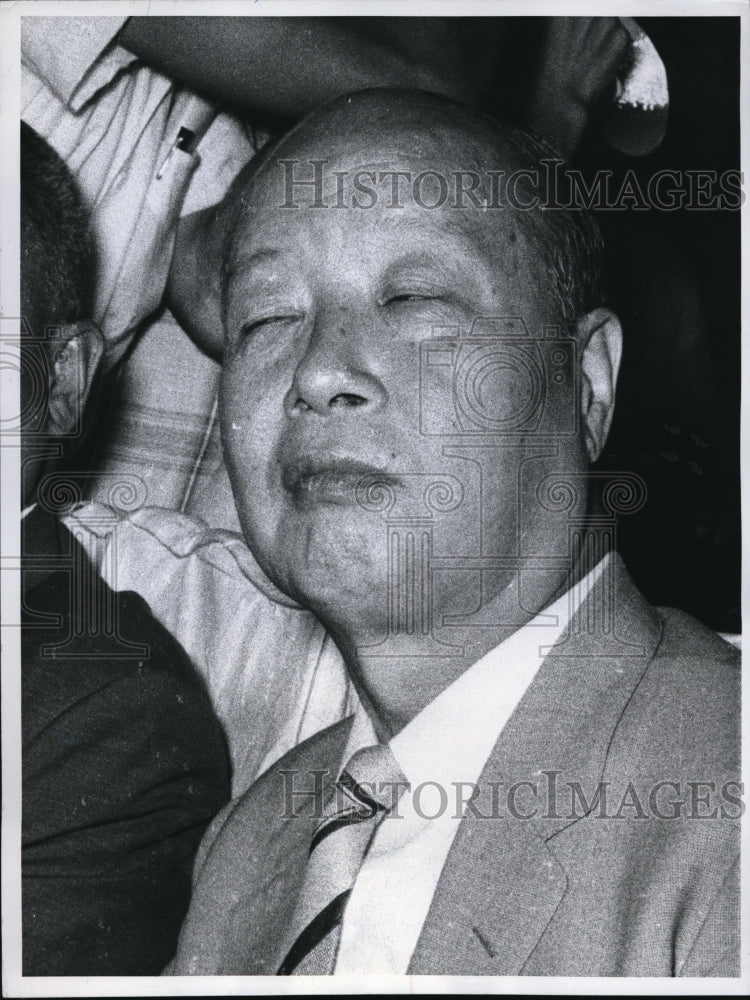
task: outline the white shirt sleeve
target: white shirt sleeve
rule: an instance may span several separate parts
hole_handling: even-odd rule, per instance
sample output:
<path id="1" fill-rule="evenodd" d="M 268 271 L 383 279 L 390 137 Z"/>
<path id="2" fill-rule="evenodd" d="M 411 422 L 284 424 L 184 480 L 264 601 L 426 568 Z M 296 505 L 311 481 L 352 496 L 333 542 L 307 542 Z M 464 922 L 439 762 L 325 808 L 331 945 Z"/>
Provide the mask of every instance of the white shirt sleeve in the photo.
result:
<path id="1" fill-rule="evenodd" d="M 21 41 L 22 60 L 72 111 L 77 111 L 99 91 L 110 83 L 121 70 L 138 59 L 120 46 L 112 44 L 127 19 L 122 17 L 46 17 L 24 16 L 22 20 Z"/>
<path id="2" fill-rule="evenodd" d="M 358 704 L 337 648 L 311 613 L 296 606 L 266 578 L 239 534 L 211 528 L 197 519 L 171 510 L 145 507 L 123 515 L 101 504 L 85 501 L 64 517 L 64 521 L 114 591 L 131 590 L 142 596 L 157 619 L 179 641 L 203 677 L 217 715 L 226 732 L 233 769 L 232 797 L 242 794 L 255 778 L 296 744 L 350 714 Z"/>
<path id="3" fill-rule="evenodd" d="M 184 216 L 201 210 L 221 201 L 237 174 L 256 153 L 257 149 L 239 118 L 227 113 L 221 113 L 216 117 L 198 146 L 199 165 L 192 177 L 180 214 Z"/>

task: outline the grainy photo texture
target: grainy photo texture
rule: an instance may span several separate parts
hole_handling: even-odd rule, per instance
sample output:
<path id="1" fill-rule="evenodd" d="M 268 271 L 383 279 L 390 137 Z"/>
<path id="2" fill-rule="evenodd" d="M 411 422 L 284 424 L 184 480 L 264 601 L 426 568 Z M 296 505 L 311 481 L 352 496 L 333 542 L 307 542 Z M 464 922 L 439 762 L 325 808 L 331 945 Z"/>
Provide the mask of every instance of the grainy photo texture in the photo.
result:
<path id="1" fill-rule="evenodd" d="M 372 992 L 379 976 L 723 978 L 726 990 L 741 990 L 740 895 L 740 382 L 741 308 L 740 16 L 478 16 L 322 16 L 297 3 L 294 16 L 140 15 L 20 7 L 20 248 L 20 311 L 3 325 L 3 385 L 20 383 L 19 405 L 3 409 L 3 464 L 20 463 L 20 497 L 4 485 L 4 516 L 20 524 L 21 607 L 3 625 L 19 628 L 21 703 L 21 905 L 3 918 L 21 925 L 20 968 L 5 969 L 7 995 L 25 996 L 37 977 L 55 977 L 49 996 L 76 977 L 341 976 Z M 306 991 L 308 981 L 275 979 L 273 990 Z M 156 992 L 180 993 L 179 980 L 163 980 Z"/>

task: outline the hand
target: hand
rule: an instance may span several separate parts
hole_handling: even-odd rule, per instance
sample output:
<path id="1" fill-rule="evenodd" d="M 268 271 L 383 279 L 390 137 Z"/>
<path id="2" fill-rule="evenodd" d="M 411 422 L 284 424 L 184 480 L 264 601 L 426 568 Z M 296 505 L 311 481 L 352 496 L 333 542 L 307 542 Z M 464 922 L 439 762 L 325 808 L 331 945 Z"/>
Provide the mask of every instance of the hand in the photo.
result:
<path id="1" fill-rule="evenodd" d="M 548 31 L 542 51 L 538 77 L 528 116 L 529 124 L 543 134 L 566 155 L 572 155 L 588 122 L 590 109 L 612 81 L 630 46 L 630 36 L 618 18 L 554 17 L 549 19 Z"/>
<path id="2" fill-rule="evenodd" d="M 547 38 L 543 49 L 539 80 L 541 85 L 548 88 L 548 97 L 560 97 L 588 109 L 613 80 L 630 44 L 630 36 L 618 18 L 554 17 L 549 19 Z"/>

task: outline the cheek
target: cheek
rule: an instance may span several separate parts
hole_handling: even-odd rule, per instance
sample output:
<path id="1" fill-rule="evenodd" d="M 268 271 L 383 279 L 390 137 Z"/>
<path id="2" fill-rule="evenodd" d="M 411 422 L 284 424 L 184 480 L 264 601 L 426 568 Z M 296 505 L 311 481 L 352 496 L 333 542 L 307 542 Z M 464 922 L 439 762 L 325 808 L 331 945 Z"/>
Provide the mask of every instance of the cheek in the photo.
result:
<path id="1" fill-rule="evenodd" d="M 283 413 L 278 391 L 274 392 L 267 379 L 259 374 L 249 378 L 243 368 L 229 361 L 224 365 L 220 386 L 220 415 L 222 446 L 238 506 L 244 505 L 261 490 L 266 482 L 266 471 L 273 466 L 273 454 Z"/>

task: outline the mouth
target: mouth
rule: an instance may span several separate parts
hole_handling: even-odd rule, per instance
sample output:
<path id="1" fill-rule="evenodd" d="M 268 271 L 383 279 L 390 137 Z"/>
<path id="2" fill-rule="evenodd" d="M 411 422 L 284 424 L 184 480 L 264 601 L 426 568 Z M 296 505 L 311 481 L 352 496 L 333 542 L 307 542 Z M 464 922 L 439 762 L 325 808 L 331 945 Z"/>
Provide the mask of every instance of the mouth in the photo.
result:
<path id="1" fill-rule="evenodd" d="M 299 508 L 304 509 L 323 504 L 346 506 L 357 504 L 363 507 L 362 496 L 374 487 L 393 488 L 400 485 L 400 480 L 395 476 L 371 464 L 351 459 L 329 459 L 324 460 L 306 459 L 301 462 L 284 464 L 282 468 L 282 484 Z"/>

